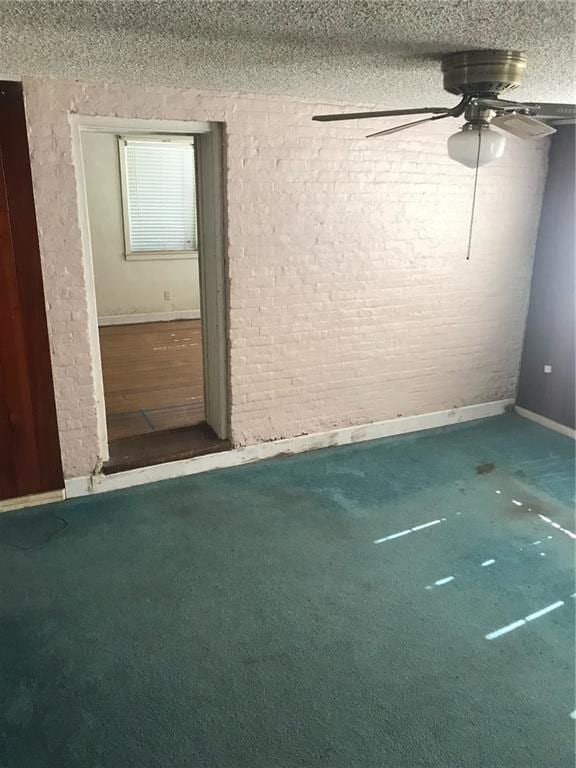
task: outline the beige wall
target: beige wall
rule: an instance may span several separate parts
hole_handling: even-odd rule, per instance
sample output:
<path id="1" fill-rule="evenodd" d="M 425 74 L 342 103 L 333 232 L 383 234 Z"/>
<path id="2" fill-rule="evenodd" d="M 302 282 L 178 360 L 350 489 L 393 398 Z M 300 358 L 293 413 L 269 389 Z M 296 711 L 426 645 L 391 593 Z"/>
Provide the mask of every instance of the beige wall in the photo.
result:
<path id="1" fill-rule="evenodd" d="M 312 103 L 295 99 L 28 79 L 24 84 L 64 474 L 69 478 L 89 474 L 99 462 L 97 359 L 91 350 L 90 296 L 80 234 L 70 114 L 223 122 L 225 129 L 231 431 L 234 444 L 246 444 L 514 397 L 523 337 L 534 248 L 547 164 L 548 142 L 509 142 L 503 159 L 480 169 L 472 258 L 465 261 L 474 172 L 448 159 L 445 140 L 460 124 L 448 119 L 376 140 L 365 140 L 366 125 L 359 122 L 324 124 L 312 122 L 313 113 L 341 111 L 341 105 Z"/>
<path id="2" fill-rule="evenodd" d="M 166 312 L 180 310 L 199 310 L 200 304 L 197 259 L 144 260 L 126 260 L 124 254 L 122 207 L 117 136 L 111 133 L 85 132 L 82 138 L 82 149 L 84 164 L 98 313 L 98 317 Z"/>

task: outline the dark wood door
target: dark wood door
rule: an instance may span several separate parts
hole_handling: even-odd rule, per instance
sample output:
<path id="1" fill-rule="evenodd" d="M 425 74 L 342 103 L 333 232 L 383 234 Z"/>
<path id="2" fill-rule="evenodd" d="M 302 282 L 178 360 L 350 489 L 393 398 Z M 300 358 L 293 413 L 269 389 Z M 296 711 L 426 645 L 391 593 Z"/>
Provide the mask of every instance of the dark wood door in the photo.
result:
<path id="1" fill-rule="evenodd" d="M 63 481 L 53 388 L 43 289 L 22 89 L 20 83 L 0 82 L 0 500 L 64 488 Z"/>

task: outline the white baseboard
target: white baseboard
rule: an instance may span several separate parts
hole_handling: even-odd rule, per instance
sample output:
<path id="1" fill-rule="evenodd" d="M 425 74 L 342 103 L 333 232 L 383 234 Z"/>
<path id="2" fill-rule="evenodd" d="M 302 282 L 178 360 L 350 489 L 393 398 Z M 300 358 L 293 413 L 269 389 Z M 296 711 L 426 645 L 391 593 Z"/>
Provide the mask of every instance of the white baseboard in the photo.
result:
<path id="1" fill-rule="evenodd" d="M 146 313 L 122 315 L 102 316 L 98 318 L 98 327 L 106 326 L 158 322 L 181 320 L 200 319 L 200 310 L 176 310 L 172 311 L 153 313 Z"/>
<path id="2" fill-rule="evenodd" d="M 73 478 L 65 481 L 67 498 L 120 489 L 249 463 L 281 455 L 301 453 L 307 451 L 365 441 L 450 425 L 503 414 L 514 401 L 508 399 L 442 411 L 343 428 L 297 437 L 239 447 L 228 451 L 121 472 L 115 474 Z"/>
<path id="3" fill-rule="evenodd" d="M 560 433 L 573 439 L 576 439 L 576 430 L 547 418 L 536 413 L 516 405 L 515 408 L 516 413 L 521 416 L 545 427 Z"/>
<path id="4" fill-rule="evenodd" d="M 41 505 L 63 500 L 65 496 L 64 488 L 59 490 L 46 492 L 18 497 L 10 499 L 0 500 L 0 513 L 8 511 L 12 511 L 23 508 Z"/>

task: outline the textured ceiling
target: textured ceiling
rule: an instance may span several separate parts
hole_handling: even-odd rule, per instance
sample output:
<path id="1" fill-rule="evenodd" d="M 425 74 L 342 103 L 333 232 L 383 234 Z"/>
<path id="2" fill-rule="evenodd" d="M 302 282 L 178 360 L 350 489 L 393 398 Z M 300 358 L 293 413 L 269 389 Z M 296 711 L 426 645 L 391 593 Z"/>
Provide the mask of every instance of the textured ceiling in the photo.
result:
<path id="1" fill-rule="evenodd" d="M 87 2 L 72 0 L 68 2 L 0 0 L 0 74 L 46 75 L 87 80 L 126 82 L 249 92 L 292 94 L 309 98 L 391 106 L 412 106 L 427 103 L 453 103 L 455 98 L 442 93 L 439 57 L 443 52 L 473 48 L 512 48 L 526 51 L 529 57 L 528 71 L 518 97 L 527 100 L 574 100 L 574 2 L 547 0 L 280 0 L 98 1 Z"/>

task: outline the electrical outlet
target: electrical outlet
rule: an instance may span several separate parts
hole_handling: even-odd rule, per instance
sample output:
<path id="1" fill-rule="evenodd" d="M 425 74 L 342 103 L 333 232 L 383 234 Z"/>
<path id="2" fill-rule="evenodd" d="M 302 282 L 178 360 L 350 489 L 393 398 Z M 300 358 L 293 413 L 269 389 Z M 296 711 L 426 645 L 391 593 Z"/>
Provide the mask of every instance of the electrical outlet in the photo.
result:
<path id="1" fill-rule="evenodd" d="M 550 365 L 544 365 L 544 373 L 547 374 L 551 374 L 552 372 L 552 366 Z"/>
<path id="2" fill-rule="evenodd" d="M 171 297 L 170 291 L 164 291 L 164 300 L 166 301 L 170 301 Z"/>

